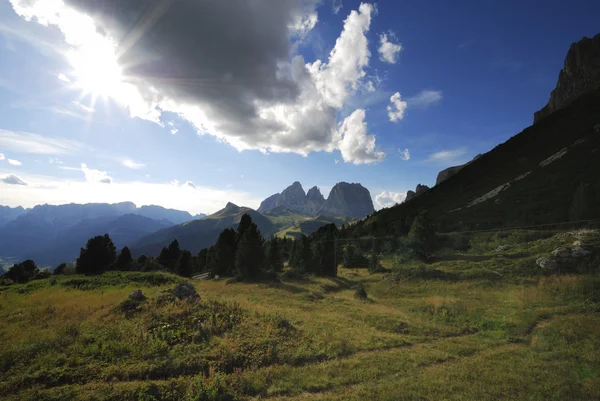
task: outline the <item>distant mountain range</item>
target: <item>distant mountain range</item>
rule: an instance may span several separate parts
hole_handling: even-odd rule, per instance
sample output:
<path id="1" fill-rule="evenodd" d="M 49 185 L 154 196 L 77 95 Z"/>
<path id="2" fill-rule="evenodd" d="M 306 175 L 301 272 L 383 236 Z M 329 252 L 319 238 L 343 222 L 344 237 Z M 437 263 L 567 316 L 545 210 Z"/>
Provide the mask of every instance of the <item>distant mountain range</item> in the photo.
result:
<path id="1" fill-rule="evenodd" d="M 129 201 L 115 204 L 94 203 L 88 204 L 39 205 L 31 209 L 0 207 L 0 256 L 8 256 L 22 260 L 32 258 L 40 265 L 54 265 L 61 262 L 75 260 L 80 248 L 85 246 L 87 239 L 93 236 L 109 233 L 118 248 L 131 244 L 143 236 L 161 229 L 195 219 L 189 212 L 154 206 L 146 206 L 138 207 Z"/>
<path id="2" fill-rule="evenodd" d="M 325 199 L 317 187 L 313 187 L 306 194 L 300 182 L 295 182 L 280 193 L 274 194 L 263 201 L 257 211 L 269 215 L 279 215 L 288 211 L 297 213 L 308 216 L 315 217 L 321 215 L 325 216 L 338 217 L 362 218 L 374 212 L 374 208 L 370 192 L 360 184 L 341 182 L 336 184 L 332 189 L 327 199 Z"/>

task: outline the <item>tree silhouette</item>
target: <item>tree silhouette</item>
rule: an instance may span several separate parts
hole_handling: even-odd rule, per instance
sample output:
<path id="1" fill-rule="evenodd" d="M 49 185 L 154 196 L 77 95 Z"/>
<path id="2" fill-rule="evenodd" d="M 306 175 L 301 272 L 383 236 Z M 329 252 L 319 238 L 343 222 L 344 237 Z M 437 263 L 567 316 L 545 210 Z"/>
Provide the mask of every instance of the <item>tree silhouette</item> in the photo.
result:
<path id="1" fill-rule="evenodd" d="M 26 260 L 18 264 L 14 264 L 4 276 L 5 277 L 10 279 L 16 283 L 25 283 L 35 278 L 39 272 L 38 268 L 33 260 Z"/>
<path id="2" fill-rule="evenodd" d="M 260 277 L 265 260 L 264 250 L 262 244 L 262 238 L 256 224 L 252 223 L 247 229 L 243 230 L 243 234 L 238 243 L 235 258 L 235 266 L 242 279 L 252 279 Z"/>
<path id="3" fill-rule="evenodd" d="M 312 253 L 309 239 L 303 233 L 300 238 L 295 241 L 293 252 L 290 262 L 290 266 L 295 270 L 300 273 L 306 273 L 313 272 L 314 268 L 313 257 Z"/>
<path id="4" fill-rule="evenodd" d="M 435 248 L 435 234 L 433 225 L 426 210 L 421 210 L 414 220 L 408 235 L 409 239 L 413 242 L 415 253 L 422 258 L 426 258 L 431 255 Z"/>
<path id="5" fill-rule="evenodd" d="M 65 270 L 67 266 L 67 264 L 65 263 L 61 263 L 54 269 L 53 274 L 56 275 L 60 275 L 64 274 Z"/>
<path id="6" fill-rule="evenodd" d="M 249 229 L 253 223 L 253 222 L 250 216 L 246 213 L 241 217 L 237 230 L 238 238 L 240 241 L 243 235 L 244 235 L 245 231 Z"/>
<path id="7" fill-rule="evenodd" d="M 126 271 L 134 269 L 134 262 L 129 248 L 125 246 L 121 251 L 118 256 L 114 266 L 115 266 L 115 270 L 122 270 Z"/>
<path id="8" fill-rule="evenodd" d="M 268 242 L 267 249 L 267 258 L 266 256 L 268 268 L 273 272 L 281 272 L 283 269 L 283 261 L 281 251 L 282 246 L 281 245 L 281 241 L 274 237 Z"/>
<path id="9" fill-rule="evenodd" d="M 158 262 L 166 268 L 172 271 L 175 271 L 181 252 L 177 238 L 171 242 L 169 246 L 162 249 L 157 260 Z"/>
<path id="10" fill-rule="evenodd" d="M 216 275 L 227 276 L 232 276 L 234 270 L 235 264 L 236 244 L 237 240 L 236 231 L 230 228 L 222 231 L 219 236 L 214 246 L 214 256 L 211 265 L 211 272 Z"/>
<path id="11" fill-rule="evenodd" d="M 183 250 L 179 259 L 177 263 L 177 271 L 181 276 L 188 277 L 192 275 L 193 271 L 192 254 L 187 250 Z"/>
<path id="12" fill-rule="evenodd" d="M 77 259 L 76 264 L 76 272 L 80 274 L 99 274 L 103 272 L 115 262 L 116 258 L 116 248 L 108 234 L 103 235 L 105 236 L 96 236 L 88 240 L 85 248 L 81 248 L 80 255 Z"/>

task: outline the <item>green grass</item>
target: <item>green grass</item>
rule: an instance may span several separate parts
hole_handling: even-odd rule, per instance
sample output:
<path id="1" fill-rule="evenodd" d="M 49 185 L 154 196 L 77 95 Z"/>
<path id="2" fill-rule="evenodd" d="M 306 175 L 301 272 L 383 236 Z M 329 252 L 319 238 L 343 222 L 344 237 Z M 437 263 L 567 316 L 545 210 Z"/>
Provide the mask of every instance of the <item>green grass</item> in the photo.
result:
<path id="1" fill-rule="evenodd" d="M 600 396 L 600 278 L 596 275 L 540 275 L 519 265 L 533 257 L 525 251 L 548 252 L 560 236 L 515 243 L 523 257 L 513 259 L 451 260 L 422 265 L 415 262 L 395 267 L 389 258 L 382 262 L 394 271 L 389 274 L 370 274 L 364 269 L 341 269 L 337 279 L 311 277 L 282 283 L 227 284 L 226 280 L 193 282 L 201 297 L 200 303 L 188 303 L 165 297 L 162 292 L 182 279 L 165 273 L 111 273 L 96 277 L 64 276 L 0 289 L 0 399 L 10 400 L 34 399 L 115 400 L 143 399 L 190 400 L 266 399 L 389 400 L 505 400 L 597 400 Z M 148 299 L 139 303 L 123 302 L 131 291 L 140 287 Z M 362 283 L 367 293 L 367 299 L 355 298 L 355 288 Z M 502 270 L 502 276 L 483 273 Z"/>

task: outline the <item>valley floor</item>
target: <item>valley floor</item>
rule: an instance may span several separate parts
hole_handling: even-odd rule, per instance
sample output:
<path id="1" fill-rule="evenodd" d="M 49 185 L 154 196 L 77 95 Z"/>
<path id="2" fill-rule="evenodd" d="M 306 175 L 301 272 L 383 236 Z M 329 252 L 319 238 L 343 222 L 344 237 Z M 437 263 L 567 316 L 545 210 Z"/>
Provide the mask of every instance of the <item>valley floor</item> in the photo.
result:
<path id="1" fill-rule="evenodd" d="M 0 290 L 0 398 L 8 400 L 27 399 L 146 399 L 225 400 L 229 399 L 320 400 L 600 400 L 600 278 L 588 275 L 511 277 L 507 274 L 467 279 L 396 279 L 390 274 L 372 274 L 360 269 L 341 269 L 338 279 L 317 278 L 274 284 L 228 284 L 223 280 L 193 282 L 203 300 L 195 304 L 162 301 L 160 291 L 172 287 L 180 278 L 162 273 L 109 273 L 99 277 L 64 276 Z M 140 287 L 149 299 L 140 308 L 126 313 L 118 307 L 131 291 Z M 447 261 L 428 266 L 443 271 L 461 271 L 463 261 Z M 362 282 L 368 294 L 367 300 L 356 299 L 354 287 Z M 477 266 L 484 270 L 491 261 L 482 260 Z"/>

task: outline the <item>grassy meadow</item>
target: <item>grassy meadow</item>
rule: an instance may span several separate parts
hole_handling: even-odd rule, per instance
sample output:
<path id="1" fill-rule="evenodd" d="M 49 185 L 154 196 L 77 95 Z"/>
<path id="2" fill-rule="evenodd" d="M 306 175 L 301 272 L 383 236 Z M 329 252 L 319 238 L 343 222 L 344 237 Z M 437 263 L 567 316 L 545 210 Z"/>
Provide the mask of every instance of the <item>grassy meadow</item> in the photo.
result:
<path id="1" fill-rule="evenodd" d="M 4 400 L 229 400 L 244 399 L 303 400 L 600 400 L 600 282 L 598 258 L 587 261 L 585 273 L 542 274 L 534 259 L 575 241 L 566 233 L 549 236 L 483 237 L 471 241 L 470 251 L 441 253 L 438 262 L 426 264 L 389 257 L 383 260 L 390 273 L 369 274 L 367 270 L 341 268 L 337 279 L 310 277 L 278 283 L 230 283 L 225 280 L 193 281 L 202 301 L 195 303 L 170 299 L 160 292 L 173 287 L 182 278 L 165 273 L 113 272 L 98 276 L 61 276 L 0 288 L 0 398 Z M 130 291 L 140 288 L 148 299 L 137 306 L 124 302 Z M 494 254 L 497 243 L 513 242 L 503 258 Z M 355 296 L 360 284 L 367 290 L 367 299 Z"/>

